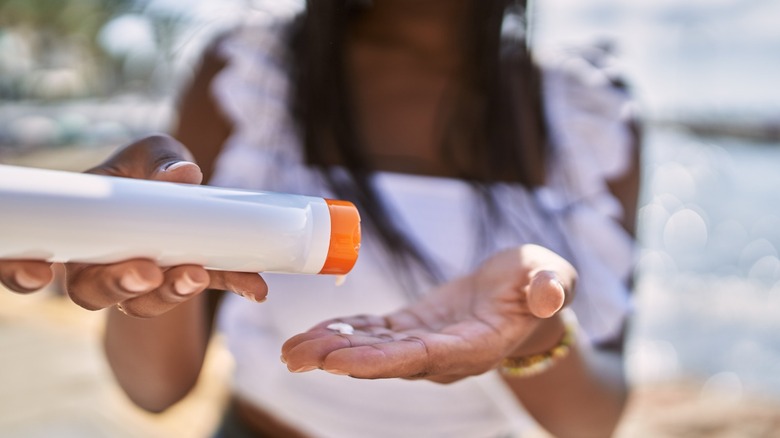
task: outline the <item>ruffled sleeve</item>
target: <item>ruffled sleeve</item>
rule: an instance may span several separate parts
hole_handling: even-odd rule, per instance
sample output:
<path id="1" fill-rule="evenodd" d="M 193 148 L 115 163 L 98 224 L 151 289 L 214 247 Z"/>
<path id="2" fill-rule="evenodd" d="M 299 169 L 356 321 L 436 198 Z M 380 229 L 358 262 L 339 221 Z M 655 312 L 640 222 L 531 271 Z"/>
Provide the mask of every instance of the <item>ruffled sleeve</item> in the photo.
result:
<path id="1" fill-rule="evenodd" d="M 290 28 L 290 20 L 269 20 L 266 16 L 248 17 L 245 24 L 224 40 L 219 48 L 221 54 L 227 61 L 227 65 L 212 83 L 212 92 L 221 109 L 233 123 L 233 131 L 217 161 L 213 181 L 214 185 L 273 191 L 283 187 L 289 192 L 307 192 L 318 185 L 312 182 L 312 173 L 304 170 L 300 140 L 289 106 L 291 88 L 288 67 L 290 53 L 286 39 Z"/>
<path id="2" fill-rule="evenodd" d="M 634 239 L 618 223 L 624 214 L 621 204 L 609 190 L 607 182 L 625 173 L 630 167 L 634 145 L 628 122 L 634 109 L 628 92 L 618 83 L 607 52 L 595 49 L 586 52 L 551 55 L 542 59 L 545 108 L 553 154 L 549 163 L 547 184 L 535 192 L 540 204 L 552 217 L 557 218 L 563 230 L 568 248 L 580 274 L 576 297 L 572 306 L 586 334 L 595 342 L 609 341 L 618 335 L 630 310 L 630 295 L 626 287 L 633 272 L 635 249 Z"/>

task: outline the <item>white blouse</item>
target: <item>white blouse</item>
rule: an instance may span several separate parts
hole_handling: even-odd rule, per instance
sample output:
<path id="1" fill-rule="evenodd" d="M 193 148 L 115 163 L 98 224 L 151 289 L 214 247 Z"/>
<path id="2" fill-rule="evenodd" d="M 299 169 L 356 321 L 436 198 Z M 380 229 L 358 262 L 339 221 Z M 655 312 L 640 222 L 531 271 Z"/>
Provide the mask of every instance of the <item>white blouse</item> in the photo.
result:
<path id="1" fill-rule="evenodd" d="M 445 386 L 425 381 L 387 380 L 358 380 L 317 371 L 294 375 L 278 360 L 284 340 L 327 318 L 367 313 L 383 315 L 409 302 L 375 236 L 365 234 L 359 260 L 343 285 L 336 286 L 334 277 L 273 274 L 264 275 L 270 289 L 268 301 L 259 305 L 228 293 L 218 316 L 218 324 L 235 359 L 234 392 L 317 437 L 487 437 L 512 436 L 531 422 L 494 371 Z M 611 85 L 607 73 L 581 57 L 555 56 L 543 58 L 544 98 L 553 152 L 548 171 L 547 185 L 531 192 L 515 184 L 495 184 L 494 195 L 503 207 L 507 226 L 493 234 L 489 247 L 491 251 L 524 243 L 539 243 L 561 253 L 576 265 L 580 276 L 571 308 L 578 318 L 583 336 L 592 343 L 616 337 L 630 310 L 630 297 L 625 285 L 633 270 L 634 242 L 617 222 L 623 213 L 619 203 L 608 190 L 605 181 L 626 171 L 631 156 L 630 135 L 625 121 L 631 106 L 627 95 Z M 222 186 L 328 196 L 322 177 L 304 165 L 301 143 L 289 111 L 290 83 L 285 67 L 288 60 L 284 25 L 265 23 L 247 26 L 224 42 L 220 49 L 230 63 L 215 79 L 212 90 L 223 111 L 234 122 L 234 130 L 219 158 L 212 183 Z M 395 220 L 450 277 L 470 271 L 481 259 L 484 237 L 475 232 L 480 201 L 469 184 L 455 179 L 380 172 L 372 180 L 391 209 Z"/>

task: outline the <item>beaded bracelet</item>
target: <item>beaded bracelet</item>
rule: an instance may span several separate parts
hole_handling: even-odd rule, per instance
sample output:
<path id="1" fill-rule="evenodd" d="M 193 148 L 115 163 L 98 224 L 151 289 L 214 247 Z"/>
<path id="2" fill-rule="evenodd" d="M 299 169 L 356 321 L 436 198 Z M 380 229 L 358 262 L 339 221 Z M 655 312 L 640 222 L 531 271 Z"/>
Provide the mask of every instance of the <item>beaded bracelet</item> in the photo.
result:
<path id="1" fill-rule="evenodd" d="M 575 325 L 571 323 L 566 323 L 564 335 L 556 346 L 546 352 L 523 357 L 519 357 L 515 358 L 511 357 L 504 358 L 499 368 L 500 372 L 505 376 L 510 377 L 528 377 L 537 375 L 547 370 L 560 360 L 568 356 L 571 346 L 575 344 Z"/>

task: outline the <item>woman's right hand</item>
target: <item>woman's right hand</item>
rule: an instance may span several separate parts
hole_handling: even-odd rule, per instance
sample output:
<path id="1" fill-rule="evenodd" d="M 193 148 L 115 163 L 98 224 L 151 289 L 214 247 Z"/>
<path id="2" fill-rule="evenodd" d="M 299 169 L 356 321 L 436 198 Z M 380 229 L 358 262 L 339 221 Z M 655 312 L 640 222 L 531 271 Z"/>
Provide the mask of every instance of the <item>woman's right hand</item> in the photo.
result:
<path id="1" fill-rule="evenodd" d="M 126 314 L 141 317 L 152 317 L 163 313 L 199 294 L 207 289 L 230 290 L 254 301 L 263 301 L 267 293 L 267 287 L 263 279 L 256 273 L 209 271 L 198 265 L 185 265 L 163 268 L 146 259 L 134 259 L 113 264 L 99 265 L 72 263 L 66 264 L 67 278 L 67 292 L 72 301 L 87 310 L 97 310 L 115 305 Z M 201 184 L 202 174 L 186 147 L 171 137 L 163 135 L 154 135 L 140 140 L 123 148 L 100 165 L 87 172 L 96 174 L 191 184 Z M 22 293 L 34 292 L 46 286 L 53 278 L 50 264 L 42 261 L 16 260 L 0 261 L 0 281 L 11 290 Z"/>

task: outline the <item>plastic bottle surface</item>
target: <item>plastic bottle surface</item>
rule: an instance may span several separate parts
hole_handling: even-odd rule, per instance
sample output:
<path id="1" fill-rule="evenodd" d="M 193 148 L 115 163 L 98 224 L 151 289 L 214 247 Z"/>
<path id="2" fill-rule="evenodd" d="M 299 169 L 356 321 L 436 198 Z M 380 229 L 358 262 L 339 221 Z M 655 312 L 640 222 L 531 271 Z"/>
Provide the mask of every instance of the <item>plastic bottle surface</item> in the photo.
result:
<path id="1" fill-rule="evenodd" d="M 344 275 L 350 271 L 357 260 L 361 238 L 359 213 L 350 202 L 308 196 L 229 189 L 0 165 L 0 258 L 45 260 L 53 262 L 111 263 L 134 258 L 149 258 L 164 266 L 199 264 L 209 269 L 248 272 L 271 272 Z"/>

